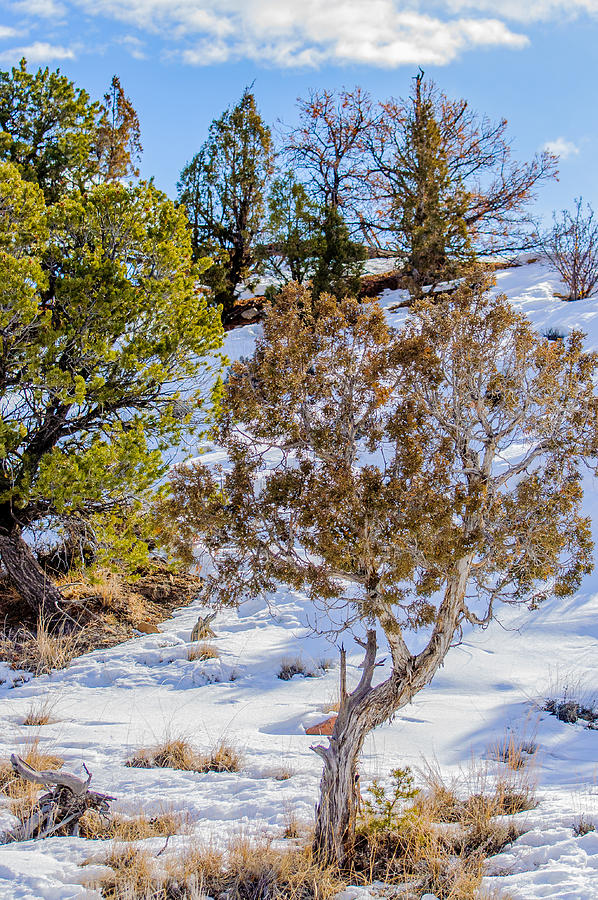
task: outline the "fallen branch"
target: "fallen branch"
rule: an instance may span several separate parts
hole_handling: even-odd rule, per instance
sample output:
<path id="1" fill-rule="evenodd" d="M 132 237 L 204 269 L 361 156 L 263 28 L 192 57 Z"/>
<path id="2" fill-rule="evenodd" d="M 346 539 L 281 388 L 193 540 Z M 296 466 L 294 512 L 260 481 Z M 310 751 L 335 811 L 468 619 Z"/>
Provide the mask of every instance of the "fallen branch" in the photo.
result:
<path id="1" fill-rule="evenodd" d="M 85 779 L 70 773 L 50 770 L 44 771 L 37 771 L 14 753 L 11 757 L 11 763 L 16 774 L 28 781 L 45 787 L 48 791 L 37 799 L 27 819 L 11 831 L 4 835 L 4 843 L 31 840 L 40 840 L 55 834 L 79 836 L 79 821 L 87 810 L 93 809 L 104 819 L 109 819 L 109 805 L 115 798 L 109 795 L 88 790 L 92 777 L 86 767 L 87 778 Z"/>

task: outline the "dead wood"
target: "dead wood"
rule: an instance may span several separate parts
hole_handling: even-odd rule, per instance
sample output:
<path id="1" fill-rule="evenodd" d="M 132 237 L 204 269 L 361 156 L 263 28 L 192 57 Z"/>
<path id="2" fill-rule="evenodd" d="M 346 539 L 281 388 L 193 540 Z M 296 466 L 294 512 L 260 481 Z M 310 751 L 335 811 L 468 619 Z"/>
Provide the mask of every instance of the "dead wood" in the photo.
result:
<path id="1" fill-rule="evenodd" d="M 84 779 L 71 773 L 50 770 L 40 771 L 35 770 L 14 753 L 11 757 L 11 763 L 16 774 L 27 781 L 44 786 L 48 791 L 37 799 L 28 817 L 12 830 L 4 835 L 4 843 L 23 841 L 34 839 L 39 840 L 56 834 L 76 836 L 79 834 L 79 821 L 86 811 L 93 808 L 103 819 L 109 819 L 109 805 L 115 798 L 109 795 L 88 790 L 92 775 L 84 765 L 88 777 Z"/>

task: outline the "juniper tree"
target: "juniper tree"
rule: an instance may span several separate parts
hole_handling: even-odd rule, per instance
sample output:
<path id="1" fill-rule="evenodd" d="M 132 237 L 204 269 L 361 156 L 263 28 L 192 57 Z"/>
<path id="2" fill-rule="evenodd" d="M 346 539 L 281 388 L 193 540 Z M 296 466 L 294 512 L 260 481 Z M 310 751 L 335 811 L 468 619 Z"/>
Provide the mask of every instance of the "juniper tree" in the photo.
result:
<path id="1" fill-rule="evenodd" d="M 295 284 L 285 288 L 268 314 L 252 357 L 231 366 L 215 438 L 228 453 L 228 465 L 212 468 L 199 462 L 174 473 L 170 497 L 163 507 L 166 540 L 189 560 L 198 539 L 215 562 L 214 574 L 206 578 L 213 602 L 239 604 L 247 597 L 275 591 L 281 583 L 306 592 L 341 640 L 346 629 L 357 635 L 365 651 L 362 676 L 351 693 L 343 692 L 330 744 L 314 746 L 324 765 L 316 816 L 315 845 L 320 855 L 344 865 L 351 852 L 357 806 L 356 778 L 360 753 L 366 734 L 389 719 L 429 683 L 465 627 L 488 625 L 502 602 L 536 608 L 550 593 L 562 598 L 575 590 L 592 565 L 591 525 L 581 513 L 582 485 L 580 466 L 585 456 L 596 451 L 597 398 L 594 385 L 598 359 L 584 351 L 581 334 L 573 333 L 566 342 L 550 342 L 535 333 L 528 321 L 493 291 L 488 278 L 476 272 L 454 292 L 414 303 L 403 329 L 394 332 L 376 303 L 313 295 Z M 380 639 L 389 660 L 385 671 L 376 666 Z"/>
<path id="2" fill-rule="evenodd" d="M 200 377 L 212 351 L 219 346 L 221 329 L 217 310 L 209 310 L 196 285 L 200 270 L 194 266 L 185 215 L 151 184 L 98 186 L 82 195 L 75 191 L 57 204 L 46 207 L 40 187 L 22 179 L 14 165 L 1 163 L 0 176 L 0 557 L 11 582 L 32 609 L 55 621 L 61 592 L 45 577 L 25 537 L 37 526 L 53 527 L 72 516 L 102 517 L 104 536 L 112 530 L 121 552 L 129 539 L 137 550 L 130 519 L 120 532 L 112 527 L 118 514 L 133 512 L 165 470 L 163 451 L 178 442 L 187 424 L 175 408 L 183 387 L 190 410 L 199 401 Z"/>
<path id="3" fill-rule="evenodd" d="M 363 271 L 366 252 L 364 247 L 351 239 L 348 227 L 338 207 L 331 206 L 324 209 L 320 226 L 315 238 L 315 262 L 312 280 L 312 289 L 315 296 L 327 291 L 339 298 L 349 294 L 357 295 L 360 285 L 360 277 Z"/>
<path id="4" fill-rule="evenodd" d="M 256 264 L 256 240 L 263 227 L 264 199 L 268 180 L 273 169 L 273 154 L 271 136 L 256 107 L 254 95 L 246 89 L 239 103 L 211 124 L 208 138 L 194 158 L 184 168 L 178 185 L 179 199 L 186 209 L 191 225 L 195 258 L 210 257 L 213 262 L 205 277 L 206 283 L 213 289 L 215 302 L 222 305 L 224 320 L 229 316 L 241 284 L 254 275 Z"/>
<path id="5" fill-rule="evenodd" d="M 506 119 L 493 122 L 471 110 L 466 100 L 450 100 L 421 70 L 413 80 L 413 89 L 406 99 L 392 99 L 380 104 L 380 113 L 367 137 L 367 153 L 370 163 L 367 179 L 374 201 L 375 214 L 371 223 L 387 244 L 397 250 L 408 270 L 414 274 L 416 287 L 454 276 L 455 269 L 471 261 L 472 253 L 511 252 L 533 245 L 535 239 L 526 222 L 526 207 L 540 183 L 556 175 L 556 157 L 545 151 L 525 164 L 513 160 Z"/>
<path id="6" fill-rule="evenodd" d="M 265 225 L 264 243 L 260 248 L 260 254 L 264 260 L 264 271 L 275 276 L 279 284 L 294 281 L 301 284 L 313 273 L 317 251 L 317 242 L 320 208 L 309 197 L 305 188 L 290 171 L 272 181 L 268 198 L 268 215 Z"/>
<path id="7" fill-rule="evenodd" d="M 423 85 L 423 72 L 416 77 L 412 95 L 400 128 L 402 148 L 393 148 L 392 169 L 384 174 L 391 190 L 387 199 L 392 245 L 403 258 L 405 272 L 410 277 L 414 294 L 424 286 L 454 277 L 464 262 L 472 261 L 471 239 L 465 217 L 471 199 L 458 173 L 451 173 L 447 140 L 442 128 L 430 88 Z M 396 129 L 396 121 L 391 116 L 382 118 L 377 134 L 390 123 L 389 133 Z M 386 132 L 382 144 L 386 141 Z"/>
<path id="8" fill-rule="evenodd" d="M 58 70 L 51 73 L 47 67 L 30 73 L 25 59 L 21 59 L 19 66 L 0 73 L 0 160 L 9 161 L 17 166 L 23 178 L 40 185 L 48 202 L 56 202 L 66 190 L 83 186 L 92 174 L 93 168 L 91 156 L 99 104 L 91 102 L 88 92 L 78 88 Z"/>

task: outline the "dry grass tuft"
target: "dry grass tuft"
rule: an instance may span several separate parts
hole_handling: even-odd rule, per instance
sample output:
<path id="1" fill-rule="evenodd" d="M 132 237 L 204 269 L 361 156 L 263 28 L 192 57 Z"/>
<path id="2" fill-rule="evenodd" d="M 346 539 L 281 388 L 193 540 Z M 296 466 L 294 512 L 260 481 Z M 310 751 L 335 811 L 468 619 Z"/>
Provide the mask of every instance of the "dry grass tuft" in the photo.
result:
<path id="1" fill-rule="evenodd" d="M 197 750 L 184 738 L 168 738 L 152 748 L 140 750 L 137 754 L 124 764 L 130 767 L 145 768 L 170 768 L 203 773 L 208 772 L 238 772 L 243 764 L 242 754 L 224 741 L 220 741 L 208 753 L 203 753 Z"/>
<path id="2" fill-rule="evenodd" d="M 516 738 L 513 734 L 508 733 L 504 741 L 496 745 L 491 749 L 489 754 L 490 758 L 503 763 L 510 769 L 517 770 L 524 768 L 529 764 L 533 764 L 537 753 L 537 745 L 534 741 Z"/>
<path id="3" fill-rule="evenodd" d="M 573 830 L 576 837 L 583 836 L 591 832 L 595 832 L 596 828 L 595 824 L 583 814 L 580 814 L 573 824 Z"/>
<path id="4" fill-rule="evenodd" d="M 229 900 L 305 900 L 330 900 L 345 887 L 345 883 L 330 869 L 317 862 L 308 848 L 275 850 L 269 841 L 254 842 L 241 838 L 237 838 L 230 843 L 226 853 L 220 853 L 211 848 L 191 851 L 169 858 L 166 870 L 158 874 L 153 868 L 148 855 L 129 849 L 116 848 L 104 862 L 114 870 L 101 884 L 102 893 L 106 900 L 180 900 L 199 900 L 206 897 L 225 897 Z"/>
<path id="5" fill-rule="evenodd" d="M 54 670 L 66 668 L 75 656 L 82 651 L 79 636 L 76 632 L 52 632 L 43 619 L 39 619 L 37 625 L 34 629 L 21 628 L 11 633 L 4 632 L 0 637 L 0 653 L 7 658 L 13 667 L 25 669 L 39 675 L 48 673 Z"/>
<path id="6" fill-rule="evenodd" d="M 125 763 L 126 766 L 140 768 L 170 768 L 188 771 L 197 771 L 198 753 L 185 738 L 168 738 L 153 747 L 140 750 L 137 754 Z"/>
<path id="7" fill-rule="evenodd" d="M 291 765 L 281 763 L 280 765 L 269 770 L 265 773 L 267 777 L 271 777 L 278 781 L 285 781 L 291 779 L 295 773 Z"/>
<path id="8" fill-rule="evenodd" d="M 89 839 L 114 839 L 118 841 L 136 841 L 159 836 L 170 836 L 184 832 L 188 829 L 188 821 L 185 816 L 177 812 L 169 811 L 150 817 L 143 814 L 129 817 L 118 814 L 111 817 L 109 821 L 104 820 L 95 810 L 88 810 L 80 821 L 80 832 L 82 837 Z"/>
<path id="9" fill-rule="evenodd" d="M 278 678 L 285 681 L 290 680 L 297 674 L 307 677 L 311 674 L 304 660 L 300 656 L 294 657 L 284 657 L 281 661 L 280 668 L 278 674 Z"/>
<path id="10" fill-rule="evenodd" d="M 323 704 L 321 708 L 324 713 L 338 713 L 340 706 L 340 701 L 339 690 L 337 686 L 336 690 L 329 695 L 329 699 Z"/>
<path id="11" fill-rule="evenodd" d="M 237 772 L 241 769 L 243 762 L 242 756 L 239 752 L 224 741 L 220 741 L 209 753 L 203 756 L 202 767 L 199 771 L 230 772 Z"/>
<path id="12" fill-rule="evenodd" d="M 73 630 L 65 633 L 52 634 L 44 622 L 38 623 L 32 616 L 31 610 L 5 580 L 0 577 L 0 617 L 4 623 L 4 631 L 0 636 L 0 652 L 13 668 L 27 670 L 39 674 L 67 666 L 74 657 L 95 649 L 113 646 L 135 635 L 138 630 L 148 632 L 157 631 L 157 624 L 170 616 L 173 609 L 191 602 L 202 588 L 200 579 L 188 573 L 175 574 L 163 565 L 152 565 L 128 580 L 118 574 L 96 569 L 57 578 L 56 582 L 64 596 L 64 606 Z"/>
<path id="13" fill-rule="evenodd" d="M 501 851 L 521 834 L 522 828 L 509 817 L 535 805 L 533 778 L 525 767 L 513 768 L 507 767 L 497 775 L 491 773 L 487 763 L 474 761 L 467 772 L 451 781 L 445 780 L 437 768 L 428 765 L 422 774 L 425 788 L 415 793 L 404 790 L 402 801 L 392 808 L 392 814 L 383 829 L 375 817 L 365 815 L 358 827 L 355 854 L 355 877 L 361 876 L 368 884 L 377 879 L 387 883 L 408 882 L 416 897 L 428 892 L 443 900 L 472 900 L 478 898 L 485 859 Z M 377 785 L 378 807 L 387 813 L 389 797 Z"/>
<path id="14" fill-rule="evenodd" d="M 299 820 L 295 809 L 289 802 L 285 802 L 283 806 L 283 839 L 298 839 L 306 830 Z"/>
<path id="15" fill-rule="evenodd" d="M 282 680 L 291 680 L 296 674 L 308 678 L 320 677 L 331 668 L 335 664 L 332 660 L 324 658 L 319 659 L 311 663 L 307 662 L 300 656 L 292 656 L 282 658 L 278 674 L 278 678 Z"/>
<path id="16" fill-rule="evenodd" d="M 219 651 L 214 646 L 207 643 L 198 643 L 189 647 L 187 657 L 189 661 L 201 660 L 216 659 L 220 656 Z"/>
<path id="17" fill-rule="evenodd" d="M 24 717 L 22 724 L 28 727 L 38 727 L 55 723 L 60 720 L 53 714 L 56 707 L 56 699 L 46 698 L 37 698 L 32 701 L 27 712 Z"/>
<path id="18" fill-rule="evenodd" d="M 101 883 L 102 896 L 111 900 L 147 900 L 154 897 L 159 898 L 160 894 L 154 894 L 153 889 L 156 882 L 154 861 L 147 851 L 128 845 L 117 845 L 103 862 L 113 870 Z"/>

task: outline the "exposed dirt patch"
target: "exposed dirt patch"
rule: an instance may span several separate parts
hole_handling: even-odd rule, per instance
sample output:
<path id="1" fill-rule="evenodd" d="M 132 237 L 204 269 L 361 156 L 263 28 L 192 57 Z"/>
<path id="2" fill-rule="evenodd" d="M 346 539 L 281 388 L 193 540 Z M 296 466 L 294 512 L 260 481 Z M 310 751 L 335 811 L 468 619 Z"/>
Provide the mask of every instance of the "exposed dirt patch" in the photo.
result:
<path id="1" fill-rule="evenodd" d="M 0 656 L 13 667 L 39 673 L 66 666 L 72 658 L 94 649 L 108 648 L 128 639 L 139 632 L 146 633 L 157 632 L 159 623 L 170 617 L 175 608 L 187 605 L 197 596 L 201 588 L 201 578 L 187 573 L 177 574 L 162 566 L 154 566 L 128 579 L 109 572 L 97 572 L 92 576 L 75 574 L 56 579 L 65 599 L 64 608 L 67 618 L 62 633 L 50 634 L 44 624 L 37 622 L 32 611 L 6 582 L 0 580 L 0 618 L 3 624 L 3 633 L 0 637 Z"/>

